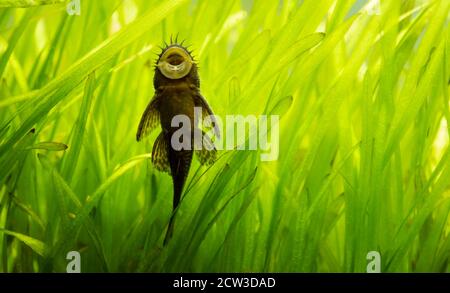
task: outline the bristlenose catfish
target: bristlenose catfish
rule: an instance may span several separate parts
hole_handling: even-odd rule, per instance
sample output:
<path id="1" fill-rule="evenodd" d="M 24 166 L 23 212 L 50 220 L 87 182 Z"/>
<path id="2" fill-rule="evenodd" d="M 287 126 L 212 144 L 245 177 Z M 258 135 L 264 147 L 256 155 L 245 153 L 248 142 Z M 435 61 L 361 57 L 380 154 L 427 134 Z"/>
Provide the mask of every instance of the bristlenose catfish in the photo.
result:
<path id="1" fill-rule="evenodd" d="M 199 128 L 199 119 L 194 114 L 194 106 L 202 109 L 202 116 L 210 116 L 214 129 L 214 133 L 217 138 L 220 134 L 212 110 L 205 99 L 200 93 L 200 83 L 197 64 L 189 51 L 183 45 L 171 40 L 171 44 L 163 48 L 155 65 L 154 84 L 155 93 L 145 110 L 139 124 L 136 136 L 137 141 L 141 140 L 160 124 L 162 129 L 153 146 L 152 153 L 152 162 L 157 170 L 167 172 L 172 176 L 173 184 L 173 209 L 164 240 L 165 246 L 171 238 L 173 233 L 175 211 L 179 204 L 190 167 L 194 150 L 194 136 L 200 134 L 202 145 L 195 148 L 195 152 L 199 159 L 201 164 L 211 164 L 216 158 L 217 152 L 210 137 Z M 188 134 L 191 148 L 183 149 L 174 148 L 171 142 L 172 136 L 181 126 L 172 127 L 172 119 L 178 115 L 185 115 L 190 121 L 190 130 Z"/>

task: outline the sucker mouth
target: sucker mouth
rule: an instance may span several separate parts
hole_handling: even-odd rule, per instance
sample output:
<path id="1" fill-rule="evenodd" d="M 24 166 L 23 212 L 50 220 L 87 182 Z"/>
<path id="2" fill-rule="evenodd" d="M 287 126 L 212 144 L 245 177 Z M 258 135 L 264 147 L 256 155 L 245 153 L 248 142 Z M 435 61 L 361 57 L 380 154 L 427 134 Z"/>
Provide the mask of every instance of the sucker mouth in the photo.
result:
<path id="1" fill-rule="evenodd" d="M 168 69 L 172 71 L 179 72 L 183 70 L 184 70 L 185 66 L 185 62 L 182 63 L 177 65 L 170 64 L 172 63 L 167 63 L 167 65 Z"/>
<path id="2" fill-rule="evenodd" d="M 193 62 L 188 52 L 181 48 L 173 47 L 168 49 L 160 58 L 160 60 L 157 65 L 161 73 L 166 77 L 170 79 L 179 79 L 184 77 L 189 74 L 192 67 Z"/>
<path id="3" fill-rule="evenodd" d="M 172 54 L 166 58 L 169 64 L 174 65 L 179 65 L 184 62 L 184 58 L 181 56 L 177 54 Z"/>

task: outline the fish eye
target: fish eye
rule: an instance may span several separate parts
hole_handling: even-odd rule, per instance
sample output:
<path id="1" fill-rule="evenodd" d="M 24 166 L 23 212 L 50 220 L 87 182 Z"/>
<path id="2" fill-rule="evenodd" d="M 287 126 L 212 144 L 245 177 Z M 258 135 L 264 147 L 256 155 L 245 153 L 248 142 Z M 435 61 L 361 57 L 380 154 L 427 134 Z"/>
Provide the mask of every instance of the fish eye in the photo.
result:
<path id="1" fill-rule="evenodd" d="M 173 79 L 179 79 L 187 75 L 190 71 L 192 67 L 193 62 L 191 57 L 187 51 L 182 48 L 178 47 L 170 47 L 161 56 L 157 66 L 163 75 L 168 78 Z"/>

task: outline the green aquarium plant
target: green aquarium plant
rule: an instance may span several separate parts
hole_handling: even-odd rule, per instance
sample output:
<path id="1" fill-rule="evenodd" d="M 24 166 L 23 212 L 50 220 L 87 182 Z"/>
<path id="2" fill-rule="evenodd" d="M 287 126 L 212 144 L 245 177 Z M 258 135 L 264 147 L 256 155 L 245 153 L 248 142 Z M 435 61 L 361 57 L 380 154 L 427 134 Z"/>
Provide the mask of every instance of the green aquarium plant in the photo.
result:
<path id="1" fill-rule="evenodd" d="M 0 272 L 66 272 L 73 251 L 80 255 L 81 272 L 364 272 L 371 270 L 386 272 L 450 272 L 450 99 L 450 0 L 272 0 L 268 1 L 246 0 L 214 1 L 206 0 L 102 0 L 96 1 L 0 0 Z M 219 119 L 204 131 L 214 146 L 207 151 L 198 150 L 198 160 L 191 160 L 192 152 L 184 157 L 191 163 L 185 171 L 175 168 L 180 156 L 152 156 L 152 152 L 168 142 L 156 137 L 167 128 L 161 119 L 196 104 Z M 159 118 L 146 119 L 145 112 L 153 96 L 190 98 L 176 103 L 167 103 Z M 177 81 L 193 74 L 192 67 L 199 74 L 181 90 Z M 172 90 L 158 96 L 158 87 L 171 80 Z M 243 131 L 233 131 L 243 125 Z"/>

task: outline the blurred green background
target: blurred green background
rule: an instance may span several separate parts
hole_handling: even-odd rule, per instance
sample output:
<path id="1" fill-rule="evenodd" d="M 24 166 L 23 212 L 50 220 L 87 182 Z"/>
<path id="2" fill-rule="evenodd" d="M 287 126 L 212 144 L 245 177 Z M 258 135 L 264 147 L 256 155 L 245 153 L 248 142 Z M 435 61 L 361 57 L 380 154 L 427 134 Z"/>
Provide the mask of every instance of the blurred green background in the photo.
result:
<path id="1" fill-rule="evenodd" d="M 81 272 L 366 272 L 368 251 L 380 252 L 382 272 L 450 272 L 450 203 L 449 92 L 450 75 L 449 22 L 450 0 L 394 0 L 372 1 L 341 0 L 265 1 L 260 0 L 198 1 L 121 0 L 81 1 L 80 15 L 69 15 L 65 9 L 69 1 L 0 0 L 0 272 L 66 272 L 68 251 L 81 252 Z M 279 160 L 262 163 L 259 151 L 220 151 L 220 159 L 209 169 L 194 160 L 176 220 L 174 236 L 168 247 L 161 246 L 172 206 L 172 184 L 170 176 L 155 170 L 148 158 L 158 130 L 142 143 L 136 143 L 135 132 L 142 113 L 153 94 L 153 64 L 160 46 L 176 34 L 193 48 L 200 67 L 201 91 L 217 115 L 280 114 Z"/>

